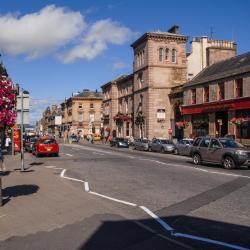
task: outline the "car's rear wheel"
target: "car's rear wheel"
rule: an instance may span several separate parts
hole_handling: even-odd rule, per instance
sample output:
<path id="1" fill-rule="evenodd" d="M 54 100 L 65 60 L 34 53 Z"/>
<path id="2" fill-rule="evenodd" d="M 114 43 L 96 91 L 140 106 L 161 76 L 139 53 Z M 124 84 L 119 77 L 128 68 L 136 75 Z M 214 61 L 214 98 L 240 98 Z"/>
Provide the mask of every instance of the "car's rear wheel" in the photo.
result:
<path id="1" fill-rule="evenodd" d="M 222 163 L 224 168 L 227 169 L 234 169 L 236 166 L 235 162 L 232 157 L 228 156 L 227 156 L 223 159 Z"/>
<path id="2" fill-rule="evenodd" d="M 200 165 L 201 163 L 201 156 L 199 154 L 195 153 L 193 156 L 193 163 L 196 165 Z"/>

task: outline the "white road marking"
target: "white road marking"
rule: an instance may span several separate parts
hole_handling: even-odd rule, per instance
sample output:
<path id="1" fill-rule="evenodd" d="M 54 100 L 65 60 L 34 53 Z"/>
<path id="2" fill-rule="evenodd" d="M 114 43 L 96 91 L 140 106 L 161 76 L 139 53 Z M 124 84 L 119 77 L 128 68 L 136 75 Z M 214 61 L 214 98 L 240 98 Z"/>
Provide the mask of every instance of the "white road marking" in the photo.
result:
<path id="1" fill-rule="evenodd" d="M 185 234 L 176 232 L 174 232 L 174 228 L 173 228 L 164 221 L 158 216 L 144 206 L 139 206 L 144 212 L 145 212 L 158 222 L 166 231 L 170 232 L 171 235 L 177 237 L 188 238 L 193 240 L 202 241 L 207 243 L 226 247 L 241 250 L 250 250 L 247 248 L 245 248 L 237 245 L 231 244 L 224 242 L 210 239 L 189 234 Z M 110 200 L 127 205 L 135 207 L 137 207 L 138 205 L 134 203 L 132 203 L 118 199 L 98 193 L 91 191 L 90 191 L 88 182 L 87 182 L 77 179 L 65 176 L 64 175 L 66 171 L 64 168 L 60 175 L 63 178 L 75 181 L 84 183 L 84 187 L 86 192 L 90 194 L 94 195 Z M 50 166 L 48 167 L 52 167 L 54 166 Z"/>
<path id="2" fill-rule="evenodd" d="M 125 201 L 114 198 L 104 195 L 94 192 L 90 191 L 89 193 L 100 197 L 104 198 L 120 203 L 131 206 L 135 207 L 138 205 L 136 204 Z"/>
<path id="3" fill-rule="evenodd" d="M 176 237 L 179 237 L 186 238 L 194 240 L 201 241 L 212 244 L 217 245 L 218 245 L 234 249 L 243 250 L 249 250 L 249 248 L 245 248 L 237 245 L 231 244 L 225 242 L 214 240 L 210 240 L 212 239 L 196 236 L 187 234 L 177 233 L 176 233 L 171 234 Z"/>
<path id="4" fill-rule="evenodd" d="M 43 166 L 46 168 L 56 168 L 56 166 Z"/>
<path id="5" fill-rule="evenodd" d="M 4 214 L 0 216 L 0 218 L 2 218 L 8 215 L 6 214 Z"/>
<path id="6" fill-rule="evenodd" d="M 73 157 L 73 155 L 71 154 L 66 153 L 65 155 Z"/>
<path id="7" fill-rule="evenodd" d="M 93 152 L 93 154 L 98 155 L 102 155 L 103 156 L 105 154 L 97 152 Z"/>
<path id="8" fill-rule="evenodd" d="M 85 191 L 88 192 L 90 191 L 89 184 L 90 183 L 86 182 L 84 184 Z"/>
<path id="9" fill-rule="evenodd" d="M 167 231 L 172 232 L 174 229 L 170 226 L 164 221 L 151 211 L 147 208 L 143 206 L 139 206 L 141 209 L 153 218 L 161 225 L 163 225 L 161 226 L 167 230 Z"/>

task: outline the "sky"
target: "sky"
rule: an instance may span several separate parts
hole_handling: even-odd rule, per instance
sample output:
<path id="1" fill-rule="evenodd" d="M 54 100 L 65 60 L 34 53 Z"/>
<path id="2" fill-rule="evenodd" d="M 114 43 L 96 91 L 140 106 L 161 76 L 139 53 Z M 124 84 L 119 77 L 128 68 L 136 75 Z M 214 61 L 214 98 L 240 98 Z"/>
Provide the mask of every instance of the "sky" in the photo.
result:
<path id="1" fill-rule="evenodd" d="M 167 31 L 172 25 L 176 24 L 180 26 L 180 33 L 189 37 L 187 47 L 188 51 L 190 39 L 195 36 L 207 36 L 216 39 L 234 40 L 237 44 L 237 53 L 241 54 L 250 51 L 250 0 L 233 1 L 229 0 L 213 0 L 205 2 L 194 0 L 165 1 L 161 0 L 148 1 L 136 0 L 59 0 L 55 1 L 45 0 L 0 0 L 0 58 L 7 70 L 12 81 L 30 92 L 31 99 L 30 116 L 30 122 L 34 124 L 41 116 L 46 107 L 52 104 L 60 104 L 65 98 L 69 98 L 73 92 L 80 91 L 84 89 L 99 90 L 100 86 L 121 75 L 132 72 L 133 54 L 130 44 L 144 33 L 150 31 Z"/>

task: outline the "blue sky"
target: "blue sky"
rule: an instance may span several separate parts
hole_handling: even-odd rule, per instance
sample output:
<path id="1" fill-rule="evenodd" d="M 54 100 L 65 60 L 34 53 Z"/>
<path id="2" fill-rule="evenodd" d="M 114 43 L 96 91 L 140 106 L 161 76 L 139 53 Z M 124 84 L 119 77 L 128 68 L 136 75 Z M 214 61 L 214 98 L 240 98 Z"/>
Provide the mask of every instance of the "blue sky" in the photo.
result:
<path id="1" fill-rule="evenodd" d="M 85 88 L 94 89 L 99 89 L 101 85 L 124 73 L 132 72 L 133 53 L 130 44 L 144 32 L 158 30 L 165 31 L 174 24 L 179 24 L 181 33 L 190 37 L 206 35 L 210 37 L 210 30 L 212 26 L 214 39 L 234 39 L 238 45 L 238 54 L 250 51 L 250 35 L 249 31 L 250 19 L 249 11 L 250 7 L 250 0 L 232 1 L 210 1 L 206 3 L 199 1 L 163 1 L 157 0 L 153 1 L 125 0 L 121 1 L 89 0 L 54 1 L 38 0 L 34 1 L 22 0 L 0 0 L 0 47 L 1 59 L 6 67 L 10 76 L 14 82 L 20 83 L 23 88 L 29 90 L 33 99 L 31 103 L 31 121 L 33 122 L 40 117 L 45 107 L 52 103 L 60 103 L 65 97 L 69 97 L 72 92 L 81 90 Z"/>

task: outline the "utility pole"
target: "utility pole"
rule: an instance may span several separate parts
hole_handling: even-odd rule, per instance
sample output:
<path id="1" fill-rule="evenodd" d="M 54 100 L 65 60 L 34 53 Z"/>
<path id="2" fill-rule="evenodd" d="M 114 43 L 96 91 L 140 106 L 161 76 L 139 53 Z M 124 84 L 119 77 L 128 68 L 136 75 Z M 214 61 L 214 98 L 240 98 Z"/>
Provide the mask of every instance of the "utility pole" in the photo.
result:
<path id="1" fill-rule="evenodd" d="M 23 127 L 24 129 L 23 122 L 23 90 L 21 87 L 21 172 L 25 171 L 24 166 L 24 155 L 23 140 Z"/>

